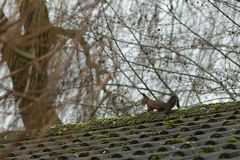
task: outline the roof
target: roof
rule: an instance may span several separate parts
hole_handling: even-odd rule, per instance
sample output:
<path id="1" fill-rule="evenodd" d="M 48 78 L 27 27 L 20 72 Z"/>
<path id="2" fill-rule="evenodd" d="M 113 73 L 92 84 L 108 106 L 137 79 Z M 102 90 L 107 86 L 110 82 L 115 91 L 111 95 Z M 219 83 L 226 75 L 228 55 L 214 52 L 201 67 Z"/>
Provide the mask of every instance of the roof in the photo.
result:
<path id="1" fill-rule="evenodd" d="M 45 130 L 30 132 L 14 132 L 1 134 L 0 139 L 0 151 L 3 155 L 7 155 L 8 159 L 57 159 L 61 160 L 74 159 L 90 159 L 94 160 L 101 159 L 122 159 L 131 160 L 135 159 L 150 160 L 164 159 L 168 160 L 173 159 L 190 159 L 194 160 L 225 159 L 240 159 L 240 102 L 229 102 L 227 103 L 221 103 L 205 105 L 201 105 L 187 109 L 179 110 L 167 117 L 158 112 L 144 113 L 134 116 L 130 116 L 117 118 L 97 120 L 82 124 L 62 125 L 57 125 Z"/>

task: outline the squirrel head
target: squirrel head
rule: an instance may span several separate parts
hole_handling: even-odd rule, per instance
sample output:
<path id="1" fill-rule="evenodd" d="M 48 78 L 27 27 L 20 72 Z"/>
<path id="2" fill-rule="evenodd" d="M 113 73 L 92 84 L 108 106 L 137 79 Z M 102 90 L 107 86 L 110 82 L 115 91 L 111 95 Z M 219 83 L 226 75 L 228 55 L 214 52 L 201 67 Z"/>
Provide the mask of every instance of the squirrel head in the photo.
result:
<path id="1" fill-rule="evenodd" d="M 141 93 L 143 97 L 142 102 L 143 105 L 147 104 L 147 103 L 149 99 L 144 93 Z"/>

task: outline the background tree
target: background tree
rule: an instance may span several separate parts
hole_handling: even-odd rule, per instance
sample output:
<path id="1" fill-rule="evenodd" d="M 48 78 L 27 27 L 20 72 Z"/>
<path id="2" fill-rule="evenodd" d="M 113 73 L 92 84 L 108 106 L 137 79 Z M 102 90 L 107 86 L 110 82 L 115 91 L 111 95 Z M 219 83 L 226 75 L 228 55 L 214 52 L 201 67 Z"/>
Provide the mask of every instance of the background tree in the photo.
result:
<path id="1" fill-rule="evenodd" d="M 49 62 L 59 48 L 58 43 L 64 46 L 63 42 L 58 41 L 58 33 L 73 38 L 73 34 L 77 33 L 72 30 L 65 30 L 60 27 L 56 27 L 50 22 L 48 9 L 47 9 L 45 0 L 34 1 L 28 0 L 23 0 L 18 3 L 20 14 L 20 19 L 14 22 L 8 24 L 8 21 L 5 21 L 5 31 L 2 36 L 2 41 L 4 45 L 2 49 L 2 58 L 6 61 L 11 74 L 13 86 L 13 94 L 16 98 L 16 105 L 19 107 L 21 116 L 26 129 L 33 129 L 45 127 L 45 126 L 61 122 L 56 113 L 53 101 L 55 94 L 56 81 L 58 81 L 59 77 L 56 72 L 52 72 L 50 77 L 48 74 L 48 66 Z M 79 35 L 80 39 L 81 35 Z"/>
<path id="2" fill-rule="evenodd" d="M 36 1 L 25 0 L 20 2 L 20 19 L 16 22 L 6 27 L 6 31 L 3 36 L 5 36 L 4 42 L 4 46 L 2 50 L 2 58 L 6 61 L 11 73 L 14 91 L 13 93 L 16 98 L 16 103 L 20 110 L 20 112 L 25 128 L 30 129 L 41 128 L 48 124 L 61 123 L 54 109 L 52 101 L 53 93 L 49 92 L 55 87 L 50 83 L 47 71 L 48 62 L 52 56 L 50 49 L 54 44 L 56 40 L 56 33 L 53 32 L 53 27 L 49 20 L 48 13 L 44 0 Z"/>

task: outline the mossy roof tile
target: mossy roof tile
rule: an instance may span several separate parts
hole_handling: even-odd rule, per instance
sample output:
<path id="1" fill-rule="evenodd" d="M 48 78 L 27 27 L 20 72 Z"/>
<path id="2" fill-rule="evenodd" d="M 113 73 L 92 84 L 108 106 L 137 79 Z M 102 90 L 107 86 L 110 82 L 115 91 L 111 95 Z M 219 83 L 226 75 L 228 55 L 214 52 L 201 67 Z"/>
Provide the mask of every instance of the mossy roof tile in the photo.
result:
<path id="1" fill-rule="evenodd" d="M 138 115 L 107 119 L 101 119 L 82 124 L 57 125 L 50 128 L 39 131 L 26 132 L 22 131 L 14 132 L 8 132 L 0 134 L 0 154 L 7 159 L 75 159 L 149 159 L 153 160 L 158 159 L 190 159 L 194 160 L 207 159 L 240 159 L 240 102 L 223 103 L 195 106 L 189 109 L 185 109 L 179 110 L 168 116 L 158 112 L 144 113 Z"/>

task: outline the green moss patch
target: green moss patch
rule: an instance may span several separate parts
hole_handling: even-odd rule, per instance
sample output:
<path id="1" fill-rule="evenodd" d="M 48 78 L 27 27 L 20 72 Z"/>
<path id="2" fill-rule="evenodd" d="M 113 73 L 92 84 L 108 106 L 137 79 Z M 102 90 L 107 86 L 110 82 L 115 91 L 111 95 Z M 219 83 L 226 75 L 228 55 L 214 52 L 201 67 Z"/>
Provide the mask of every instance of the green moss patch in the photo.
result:
<path id="1" fill-rule="evenodd" d="M 183 138 L 173 138 L 175 139 L 170 139 L 165 142 L 164 144 L 166 145 L 170 145 L 174 144 L 181 143 L 185 142 L 185 139 Z"/>
<path id="2" fill-rule="evenodd" d="M 199 149 L 199 152 L 208 153 L 215 152 L 217 150 L 213 147 L 209 146 L 210 147 L 203 147 Z"/>
<path id="3" fill-rule="evenodd" d="M 229 139 L 228 138 L 227 142 L 236 143 L 236 142 L 240 142 L 240 137 L 234 137 Z"/>

